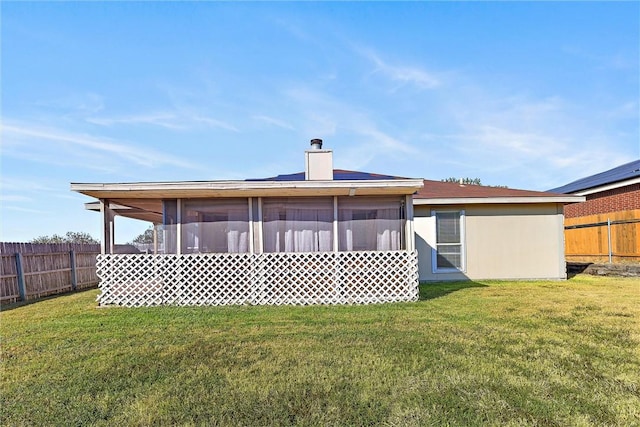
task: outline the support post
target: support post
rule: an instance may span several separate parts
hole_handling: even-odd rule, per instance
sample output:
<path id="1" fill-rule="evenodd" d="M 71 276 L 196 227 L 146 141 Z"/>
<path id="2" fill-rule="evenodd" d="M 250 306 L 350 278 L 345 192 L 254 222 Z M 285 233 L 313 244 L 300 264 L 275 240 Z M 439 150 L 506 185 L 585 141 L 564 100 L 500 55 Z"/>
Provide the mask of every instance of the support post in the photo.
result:
<path id="1" fill-rule="evenodd" d="M 259 245 L 259 250 L 261 254 L 264 253 L 264 245 L 263 224 L 263 211 L 262 207 L 263 201 L 262 197 L 258 197 L 258 223 Z"/>
<path id="2" fill-rule="evenodd" d="M 338 211 L 338 197 L 334 195 L 333 200 L 333 251 L 338 253 L 339 249 L 339 237 L 338 232 L 339 234 Z"/>
<path id="3" fill-rule="evenodd" d="M 77 290 L 77 278 L 76 259 L 76 255 L 74 250 L 69 251 L 70 258 L 71 278 L 71 282 L 72 290 L 75 291 Z"/>
<path id="4" fill-rule="evenodd" d="M 412 195 L 407 195 L 405 198 L 405 248 L 407 251 L 411 251 L 415 250 L 415 234 L 413 221 L 414 217 L 413 206 L 413 202 Z"/>
<path id="5" fill-rule="evenodd" d="M 176 254 L 182 254 L 182 200 L 177 198 L 176 202 L 177 208 L 176 217 Z"/>
<path id="6" fill-rule="evenodd" d="M 26 301 L 27 296 L 23 266 L 22 253 L 15 253 L 16 270 L 19 296 L 21 301 Z"/>
<path id="7" fill-rule="evenodd" d="M 157 224 L 154 223 L 153 226 L 153 254 L 158 254 L 158 235 Z"/>
<path id="8" fill-rule="evenodd" d="M 100 199 L 100 208 L 103 222 L 102 229 L 101 250 L 101 254 L 113 254 L 114 248 L 114 220 L 115 214 L 111 208 L 109 200 L 105 199 Z"/>
<path id="9" fill-rule="evenodd" d="M 254 244 L 254 228 L 253 205 L 253 198 L 249 196 L 248 201 L 248 205 L 249 227 L 249 253 L 251 254 L 255 253 Z"/>

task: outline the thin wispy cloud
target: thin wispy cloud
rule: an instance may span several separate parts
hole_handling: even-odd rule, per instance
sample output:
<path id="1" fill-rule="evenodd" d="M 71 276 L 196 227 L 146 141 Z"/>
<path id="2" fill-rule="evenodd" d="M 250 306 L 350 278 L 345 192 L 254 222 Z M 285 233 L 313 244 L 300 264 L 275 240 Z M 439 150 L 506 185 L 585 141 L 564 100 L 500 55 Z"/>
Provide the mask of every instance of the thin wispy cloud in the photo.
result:
<path id="1" fill-rule="evenodd" d="M 25 213 L 33 214 L 31 213 L 40 214 L 47 214 L 51 213 L 50 211 L 40 210 L 39 209 L 27 208 L 17 206 L 7 205 L 9 206 L 5 205 L 2 207 L 5 211 L 6 210 L 18 212 Z"/>
<path id="2" fill-rule="evenodd" d="M 31 202 L 34 200 L 31 198 L 23 195 L 3 194 L 2 195 L 2 199 L 3 203 L 10 202 Z"/>
<path id="3" fill-rule="evenodd" d="M 393 64 L 388 61 L 383 60 L 379 54 L 369 49 L 357 49 L 361 55 L 373 63 L 375 67 L 373 72 L 382 74 L 392 81 L 404 85 L 413 85 L 421 89 L 433 89 L 441 85 L 441 80 L 432 73 L 416 66 L 401 65 Z"/>
<path id="4" fill-rule="evenodd" d="M 425 140 L 443 142 L 447 149 L 455 153 L 457 164 L 451 166 L 462 173 L 473 173 L 480 177 L 509 175 L 511 183 L 523 188 L 544 190 L 591 172 L 595 173 L 609 165 L 614 166 L 630 160 L 627 155 L 620 155 L 614 147 L 617 142 L 615 135 L 605 132 L 606 127 L 604 122 L 593 123 L 582 120 L 583 108 L 557 96 L 541 97 L 512 96 L 502 97 L 474 85 L 471 90 L 464 88 L 452 93 L 451 100 L 440 113 L 449 118 L 449 129 L 454 132 L 422 135 Z M 622 108 L 623 113 L 634 106 L 630 105 Z M 597 156 L 584 154 L 598 152 Z"/>
<path id="5" fill-rule="evenodd" d="M 87 122 L 103 126 L 110 126 L 124 124 L 124 125 L 139 124 L 152 125 L 173 130 L 180 130 L 185 128 L 185 125 L 177 124 L 176 121 L 177 117 L 175 115 L 166 113 L 153 113 L 151 114 L 109 117 L 89 117 L 85 119 Z"/>
<path id="6" fill-rule="evenodd" d="M 196 168 L 195 164 L 174 155 L 165 154 L 156 150 L 148 148 L 140 148 L 132 144 L 128 144 L 102 137 L 97 137 L 85 134 L 79 134 L 51 128 L 42 128 L 36 125 L 20 123 L 13 123 L 5 121 L 1 127 L 3 140 L 8 140 L 8 149 L 3 150 L 3 155 L 16 156 L 22 154 L 30 154 L 37 156 L 38 152 L 46 148 L 45 140 L 54 144 L 69 154 L 74 152 L 64 148 L 69 146 L 87 149 L 95 154 L 108 156 L 115 161 L 119 160 L 136 165 L 149 168 L 165 166 L 172 166 L 184 168 Z M 20 145 L 19 149 L 11 151 L 10 147 Z"/>
<path id="7" fill-rule="evenodd" d="M 39 181 L 35 180 L 31 178 L 17 177 L 10 177 L 4 174 L 0 178 L 0 190 L 5 191 L 9 191 L 19 187 L 21 191 L 38 192 L 46 192 L 55 191 L 54 187 L 50 185 L 46 185 Z"/>
<path id="8" fill-rule="evenodd" d="M 205 116 L 191 113 L 173 112 L 154 112 L 152 113 L 110 117 L 106 116 L 100 117 L 87 117 L 85 120 L 90 123 L 103 126 L 128 125 L 146 125 L 155 126 L 170 130 L 177 131 L 191 130 L 195 127 L 217 128 L 235 132 L 239 131 L 235 126 L 220 120 Z"/>
<path id="9" fill-rule="evenodd" d="M 419 151 L 413 145 L 392 133 L 381 128 L 379 122 L 371 113 L 360 107 L 306 86 L 298 86 L 287 91 L 287 95 L 295 104 L 301 116 L 302 129 L 306 135 L 321 135 L 325 137 L 339 134 L 348 139 L 347 143 L 341 150 L 340 157 L 336 159 L 339 166 L 349 169 L 360 169 L 365 168 L 376 159 L 391 158 L 400 158 L 413 155 Z"/>
<path id="10" fill-rule="evenodd" d="M 292 130 L 295 128 L 285 121 L 275 118 L 264 115 L 253 115 L 252 119 L 265 123 L 269 125 L 275 126 L 283 129 Z"/>
<path id="11" fill-rule="evenodd" d="M 565 46 L 561 49 L 565 53 L 582 59 L 592 64 L 598 69 L 608 69 L 619 70 L 638 69 L 638 51 L 632 52 L 625 52 L 621 51 L 607 52 L 606 54 L 598 53 L 575 46 Z"/>
<path id="12" fill-rule="evenodd" d="M 104 109 L 105 105 L 103 96 L 90 92 L 88 93 L 76 93 L 67 95 L 63 97 L 51 99 L 41 99 L 34 102 L 33 105 L 50 111 L 63 112 L 64 115 L 85 115 L 98 113 Z"/>

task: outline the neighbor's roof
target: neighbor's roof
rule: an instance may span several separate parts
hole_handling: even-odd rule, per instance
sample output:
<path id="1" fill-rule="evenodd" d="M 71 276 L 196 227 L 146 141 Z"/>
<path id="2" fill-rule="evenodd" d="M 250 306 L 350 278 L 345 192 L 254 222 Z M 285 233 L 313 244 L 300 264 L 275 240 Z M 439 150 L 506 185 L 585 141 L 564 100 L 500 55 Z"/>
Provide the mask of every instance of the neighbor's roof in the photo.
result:
<path id="1" fill-rule="evenodd" d="M 590 189 L 612 185 L 614 188 L 622 185 L 613 185 L 619 183 L 625 185 L 640 182 L 640 160 L 633 161 L 603 172 L 579 179 L 563 186 L 555 188 L 548 191 L 559 193 L 575 193 Z M 624 182 L 628 180 L 632 180 L 632 182 Z"/>
<path id="2" fill-rule="evenodd" d="M 544 192 L 475 185 L 461 184 L 450 182 L 424 180 L 424 185 L 413 197 L 415 205 L 454 204 L 513 203 L 572 203 L 584 201 L 584 197 Z"/>

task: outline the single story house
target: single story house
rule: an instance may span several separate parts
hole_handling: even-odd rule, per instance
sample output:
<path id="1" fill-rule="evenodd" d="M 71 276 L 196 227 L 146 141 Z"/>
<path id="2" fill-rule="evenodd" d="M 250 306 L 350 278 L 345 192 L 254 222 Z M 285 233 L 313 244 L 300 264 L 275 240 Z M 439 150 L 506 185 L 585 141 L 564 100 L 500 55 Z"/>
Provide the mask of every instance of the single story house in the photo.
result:
<path id="1" fill-rule="evenodd" d="M 210 304 L 359 304 L 417 300 L 419 280 L 543 278 L 566 279 L 562 234 L 562 204 L 582 200 L 577 196 L 473 186 L 333 169 L 333 152 L 322 148 L 322 141 L 315 139 L 305 154 L 305 172 L 262 179 L 226 181 L 114 183 L 71 183 L 71 189 L 99 200 L 85 207 L 102 212 L 102 253 L 98 257 L 98 275 L 101 279 L 99 303 L 132 306 L 167 304 L 191 305 Z M 114 248 L 115 217 L 119 215 L 151 222 L 156 226 L 155 254 L 116 254 Z"/>
<path id="2" fill-rule="evenodd" d="M 608 170 L 582 178 L 549 191 L 559 193 L 586 197 L 584 202 L 566 205 L 564 209 L 565 221 L 565 249 L 567 260 L 577 262 L 610 262 L 615 263 L 640 262 L 640 160 L 636 160 Z"/>

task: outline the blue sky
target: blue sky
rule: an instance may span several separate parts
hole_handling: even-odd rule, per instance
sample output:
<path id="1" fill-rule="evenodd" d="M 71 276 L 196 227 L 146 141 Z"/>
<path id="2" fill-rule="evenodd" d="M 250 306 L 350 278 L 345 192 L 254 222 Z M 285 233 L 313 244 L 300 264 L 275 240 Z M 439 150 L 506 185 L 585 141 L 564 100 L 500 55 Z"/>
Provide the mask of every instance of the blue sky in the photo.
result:
<path id="1" fill-rule="evenodd" d="M 2 114 L 0 241 L 26 241 L 45 234 L 85 231 L 99 238 L 99 215 L 82 210 L 87 197 L 69 192 L 69 182 L 114 182 L 258 178 L 304 170 L 304 152 L 312 138 L 322 138 L 334 154 L 334 167 L 437 180 L 453 176 L 481 178 L 484 184 L 543 191 L 640 157 L 640 2 L 551 2 L 531 3 L 509 2 L 347 2 L 276 3 L 184 2 L 3 2 L 1 6 L 1 68 Z M 143 231 L 148 224 L 117 219 L 116 240 L 124 243 Z"/>

